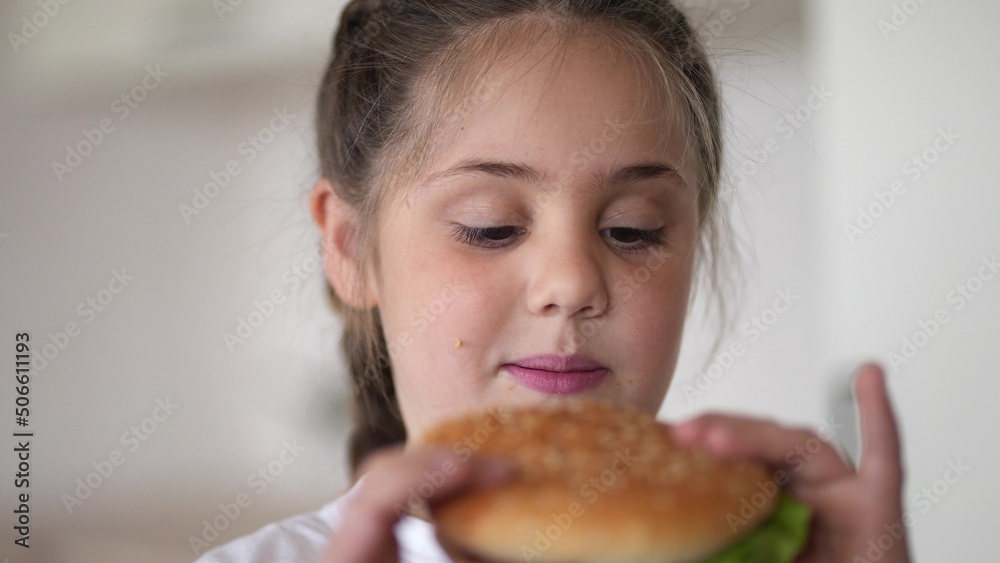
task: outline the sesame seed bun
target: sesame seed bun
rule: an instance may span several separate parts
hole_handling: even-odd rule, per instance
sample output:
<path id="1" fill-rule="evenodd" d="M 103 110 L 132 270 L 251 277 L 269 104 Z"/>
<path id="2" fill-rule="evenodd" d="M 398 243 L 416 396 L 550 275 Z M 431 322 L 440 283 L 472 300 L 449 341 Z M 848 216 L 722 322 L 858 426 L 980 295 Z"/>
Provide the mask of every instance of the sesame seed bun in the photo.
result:
<path id="1" fill-rule="evenodd" d="M 504 407 L 444 422 L 423 435 L 421 442 L 451 449 L 463 459 L 475 456 L 508 458 L 519 468 L 516 477 L 498 486 L 471 490 L 429 507 L 442 546 L 459 560 L 599 562 L 697 562 L 753 531 L 775 509 L 776 499 L 771 498 L 749 518 L 740 509 L 770 476 L 763 464 L 719 460 L 703 450 L 679 447 L 671 438 L 668 426 L 637 410 L 591 400 L 569 400 L 555 406 Z M 739 517 L 740 526 L 731 526 L 734 517 Z"/>

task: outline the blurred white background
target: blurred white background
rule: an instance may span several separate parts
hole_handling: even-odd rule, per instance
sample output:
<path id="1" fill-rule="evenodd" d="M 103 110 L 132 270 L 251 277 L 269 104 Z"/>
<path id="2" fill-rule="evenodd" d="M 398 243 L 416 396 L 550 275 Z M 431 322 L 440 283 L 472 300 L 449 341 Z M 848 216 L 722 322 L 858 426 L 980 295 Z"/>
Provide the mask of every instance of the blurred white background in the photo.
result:
<path id="1" fill-rule="evenodd" d="M 193 560 L 190 537 L 212 537 L 205 523 L 222 522 L 212 547 L 281 518 L 320 507 L 346 486 L 347 379 L 339 352 L 340 324 L 325 305 L 305 196 L 317 174 L 311 118 L 313 101 L 342 3 L 313 0 L 280 3 L 246 0 L 219 15 L 220 2 L 163 0 L 128 3 L 94 0 L 87 2 L 16 1 L 0 4 L 0 126 L 2 130 L 0 212 L 0 356 L 7 379 L 0 387 L 2 556 L 10 561 L 104 562 Z M 743 344 L 739 357 L 705 358 L 710 327 L 695 315 L 662 416 L 673 421 L 710 409 L 736 410 L 818 427 L 833 419 L 838 441 L 854 452 L 856 441 L 847 383 L 853 370 L 868 359 L 885 364 L 904 433 L 912 546 L 920 561 L 980 561 L 992 558 L 992 524 L 1000 515 L 988 499 L 1000 497 L 1000 452 L 985 441 L 999 425 L 993 398 L 1000 396 L 1000 278 L 983 265 L 1000 254 L 1000 191 L 991 169 L 1000 141 L 1000 49 L 994 32 L 1000 5 L 983 1 L 706 0 L 684 2 L 714 48 L 725 86 L 730 178 L 739 189 L 735 222 L 747 255 L 745 302 L 725 345 Z M 14 545 L 14 334 L 30 331 L 37 364 L 31 380 L 31 549 Z M 258 309 L 264 322 L 240 342 L 225 339 Z M 242 493 L 251 501 L 233 517 L 222 510 Z M 781 291 L 797 296 L 784 313 L 772 308 Z M 220 193 L 205 194 L 206 183 L 230 176 Z M 283 303 L 267 305 L 277 291 Z"/>

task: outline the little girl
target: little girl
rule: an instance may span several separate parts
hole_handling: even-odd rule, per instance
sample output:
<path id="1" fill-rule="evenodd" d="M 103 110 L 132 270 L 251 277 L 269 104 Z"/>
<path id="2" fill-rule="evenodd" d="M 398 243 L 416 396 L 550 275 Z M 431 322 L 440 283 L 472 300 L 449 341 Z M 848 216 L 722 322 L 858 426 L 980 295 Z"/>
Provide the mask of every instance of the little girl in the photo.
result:
<path id="1" fill-rule="evenodd" d="M 200 561 L 447 562 L 431 524 L 414 514 L 421 505 L 461 490 L 503 481 L 510 469 L 497 461 L 460 461 L 454 452 L 421 447 L 415 440 L 434 423 L 466 411 L 515 404 L 551 403 L 583 395 L 657 413 L 672 379 L 697 272 L 704 271 L 715 289 L 722 264 L 716 259 L 723 223 L 719 199 L 722 140 L 718 85 L 705 49 L 682 13 L 668 0 L 390 0 L 350 2 L 344 12 L 318 98 L 317 127 L 322 176 L 311 193 L 311 210 L 321 233 L 332 302 L 345 321 L 344 345 L 355 393 L 355 428 L 349 453 L 355 481 L 350 491 L 314 513 L 289 518 L 209 552 Z M 865 364 L 855 380 L 865 448 L 857 469 L 811 431 L 743 417 L 707 415 L 675 427 L 679 441 L 708 448 L 720 456 L 761 460 L 791 475 L 788 491 L 813 509 L 811 536 L 801 561 L 868 561 L 874 544 L 881 562 L 909 561 L 905 533 L 893 533 L 891 546 L 881 539 L 890 530 L 902 530 L 900 450 L 881 368 Z M 451 461 L 461 468 L 427 495 L 427 478 Z M 809 456 L 794 455 L 807 444 L 818 444 Z"/>

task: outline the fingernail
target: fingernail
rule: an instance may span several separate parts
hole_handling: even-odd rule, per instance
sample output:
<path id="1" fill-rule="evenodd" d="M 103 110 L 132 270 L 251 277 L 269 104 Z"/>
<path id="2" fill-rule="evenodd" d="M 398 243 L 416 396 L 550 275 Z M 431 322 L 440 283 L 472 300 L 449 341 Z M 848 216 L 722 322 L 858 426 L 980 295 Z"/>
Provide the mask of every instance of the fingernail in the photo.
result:
<path id="1" fill-rule="evenodd" d="M 876 361 L 870 361 L 865 363 L 859 368 L 858 372 L 866 370 L 873 370 L 884 371 L 881 364 Z"/>
<path id="2" fill-rule="evenodd" d="M 493 483 L 503 481 L 511 477 L 515 474 L 517 469 L 513 463 L 507 460 L 499 459 L 486 459 L 481 462 L 479 475 L 481 480 L 485 483 Z"/>
<path id="3" fill-rule="evenodd" d="M 671 429 L 672 434 L 677 440 L 683 443 L 692 443 L 698 440 L 701 429 L 696 423 L 690 422 L 685 422 L 674 425 Z"/>
<path id="4" fill-rule="evenodd" d="M 725 451 L 731 447 L 732 438 L 729 432 L 723 428 L 714 428 L 708 435 L 707 439 L 705 440 L 707 448 L 716 453 L 720 453 Z"/>
<path id="5" fill-rule="evenodd" d="M 431 453 L 430 458 L 430 462 L 435 465 L 441 465 L 450 461 L 453 462 L 457 461 L 457 456 L 449 450 L 439 449 Z"/>

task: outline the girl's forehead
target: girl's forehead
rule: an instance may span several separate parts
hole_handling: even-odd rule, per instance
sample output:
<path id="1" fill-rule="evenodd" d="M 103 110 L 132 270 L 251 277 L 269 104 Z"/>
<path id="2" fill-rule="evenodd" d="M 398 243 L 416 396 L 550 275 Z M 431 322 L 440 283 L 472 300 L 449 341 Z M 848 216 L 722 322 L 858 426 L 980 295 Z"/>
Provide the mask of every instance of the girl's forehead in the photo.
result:
<path id="1" fill-rule="evenodd" d="M 467 118 L 481 116 L 484 110 L 496 105 L 509 112 L 514 111 L 529 115 L 570 106 L 581 115 L 598 113 L 615 114 L 619 121 L 634 121 L 639 115 L 649 120 L 659 118 L 671 121 L 669 107 L 674 105 L 668 85 L 656 79 L 658 63 L 651 60 L 652 56 L 633 49 L 627 49 L 601 34 L 578 32 L 569 34 L 553 32 L 523 43 L 509 39 L 510 45 L 494 53 L 480 53 L 474 48 L 454 62 L 451 73 L 434 73 L 443 79 L 433 89 L 435 98 L 443 102 L 436 113 L 442 124 L 461 125 Z"/>
<path id="2" fill-rule="evenodd" d="M 531 43 L 488 57 L 490 64 L 483 64 L 471 53 L 448 73 L 434 73 L 445 80 L 426 91 L 431 104 L 425 126 L 427 157 L 414 179 L 420 186 L 463 162 L 521 162 L 549 179 L 572 174 L 609 174 L 612 167 L 641 161 L 660 162 L 677 170 L 686 184 L 693 185 L 681 114 L 673 109 L 680 108 L 663 84 L 657 83 L 643 57 L 625 55 L 622 49 L 610 48 L 607 40 L 590 34 L 560 35 L 550 33 Z"/>
<path id="3" fill-rule="evenodd" d="M 683 177 L 686 157 L 683 136 L 677 124 L 655 113 L 645 114 L 635 111 L 625 98 L 614 93 L 591 91 L 592 97 L 570 96 L 563 100 L 553 94 L 546 99 L 521 96 L 513 87 L 499 97 L 470 111 L 447 132 L 443 132 L 436 140 L 438 148 L 421 176 L 429 182 L 462 172 L 482 172 L 519 181 L 541 184 L 576 175 L 598 178 L 611 176 L 610 169 L 638 161 L 647 164 L 644 168 L 632 167 L 633 177 L 658 167 L 660 171 L 672 170 Z M 685 183 L 694 182 L 685 176 Z"/>

